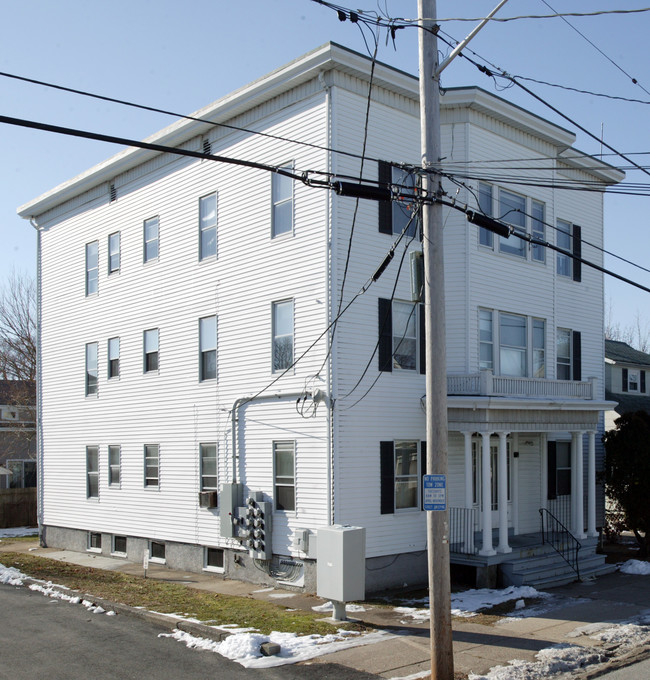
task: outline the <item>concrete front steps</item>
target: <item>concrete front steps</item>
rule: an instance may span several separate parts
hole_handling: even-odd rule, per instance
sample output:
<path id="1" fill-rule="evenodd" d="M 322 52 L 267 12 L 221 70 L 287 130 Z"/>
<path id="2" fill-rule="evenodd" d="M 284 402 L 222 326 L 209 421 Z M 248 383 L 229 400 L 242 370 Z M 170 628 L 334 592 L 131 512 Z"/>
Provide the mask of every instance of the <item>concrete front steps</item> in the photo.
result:
<path id="1" fill-rule="evenodd" d="M 515 585 L 528 585 L 541 590 L 568 584 L 579 579 L 575 571 L 548 543 L 528 548 L 500 564 L 500 580 L 504 586 Z M 597 539 L 584 539 L 578 555 L 580 580 L 585 581 L 615 571 L 616 566 L 605 562 L 605 556 L 596 553 Z"/>

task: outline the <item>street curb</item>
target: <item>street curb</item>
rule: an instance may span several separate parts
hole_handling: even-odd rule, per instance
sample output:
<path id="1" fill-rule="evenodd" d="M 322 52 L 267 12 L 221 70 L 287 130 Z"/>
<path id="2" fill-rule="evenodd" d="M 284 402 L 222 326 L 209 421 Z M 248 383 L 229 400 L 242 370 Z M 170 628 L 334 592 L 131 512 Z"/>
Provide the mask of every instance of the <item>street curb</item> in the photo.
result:
<path id="1" fill-rule="evenodd" d="M 118 603 L 101 598 L 91 594 L 59 586 L 40 580 L 28 577 L 22 579 L 23 583 L 28 586 L 32 584 L 41 586 L 45 585 L 55 591 L 66 595 L 72 594 L 102 607 L 106 611 L 112 611 L 117 614 L 129 616 L 146 621 L 160 628 L 167 630 L 177 629 L 191 634 L 197 637 L 206 638 L 216 642 L 222 642 L 233 633 L 206 624 L 152 611 L 142 608 Z"/>

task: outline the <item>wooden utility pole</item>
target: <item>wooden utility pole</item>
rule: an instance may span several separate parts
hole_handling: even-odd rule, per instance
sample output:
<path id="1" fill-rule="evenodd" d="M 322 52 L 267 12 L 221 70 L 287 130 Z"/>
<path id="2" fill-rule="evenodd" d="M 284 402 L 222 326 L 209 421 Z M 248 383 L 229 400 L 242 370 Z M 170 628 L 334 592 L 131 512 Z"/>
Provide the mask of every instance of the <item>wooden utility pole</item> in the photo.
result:
<path id="1" fill-rule="evenodd" d="M 423 242 L 425 285 L 426 386 L 426 414 L 427 474 L 443 475 L 446 481 L 448 463 L 446 351 L 444 269 L 442 219 L 442 204 L 425 202 L 423 206 Z M 430 615 L 431 680 L 453 680 L 453 662 L 449 554 L 449 534 L 448 509 L 427 512 L 427 535 Z M 435 34 L 436 0 L 418 0 L 420 110 L 422 167 L 425 171 L 438 169 L 441 157 L 439 89 L 437 39 Z M 424 172 L 422 181 L 425 196 L 433 197 L 437 195 L 440 179 L 437 174 Z"/>

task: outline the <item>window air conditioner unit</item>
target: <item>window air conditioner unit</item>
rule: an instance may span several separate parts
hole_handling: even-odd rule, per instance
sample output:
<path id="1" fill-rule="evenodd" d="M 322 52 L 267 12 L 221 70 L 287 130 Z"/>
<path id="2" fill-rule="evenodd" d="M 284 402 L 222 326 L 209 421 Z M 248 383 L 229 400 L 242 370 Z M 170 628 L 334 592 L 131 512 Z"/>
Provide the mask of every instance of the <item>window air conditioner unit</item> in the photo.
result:
<path id="1" fill-rule="evenodd" d="M 217 507 L 217 491 L 204 491 L 199 493 L 199 507 L 204 508 L 213 508 Z"/>

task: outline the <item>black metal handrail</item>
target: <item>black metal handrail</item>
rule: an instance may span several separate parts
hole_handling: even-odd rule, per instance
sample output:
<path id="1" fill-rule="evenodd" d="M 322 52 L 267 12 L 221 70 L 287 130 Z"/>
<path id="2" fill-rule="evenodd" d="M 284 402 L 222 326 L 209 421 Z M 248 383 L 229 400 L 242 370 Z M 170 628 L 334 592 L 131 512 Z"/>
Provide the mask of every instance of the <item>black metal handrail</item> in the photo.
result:
<path id="1" fill-rule="evenodd" d="M 542 535 L 542 542 L 547 543 L 564 559 L 575 572 L 580 580 L 578 553 L 582 545 L 559 520 L 549 511 L 545 508 L 540 508 L 539 511 L 541 519 Z"/>

